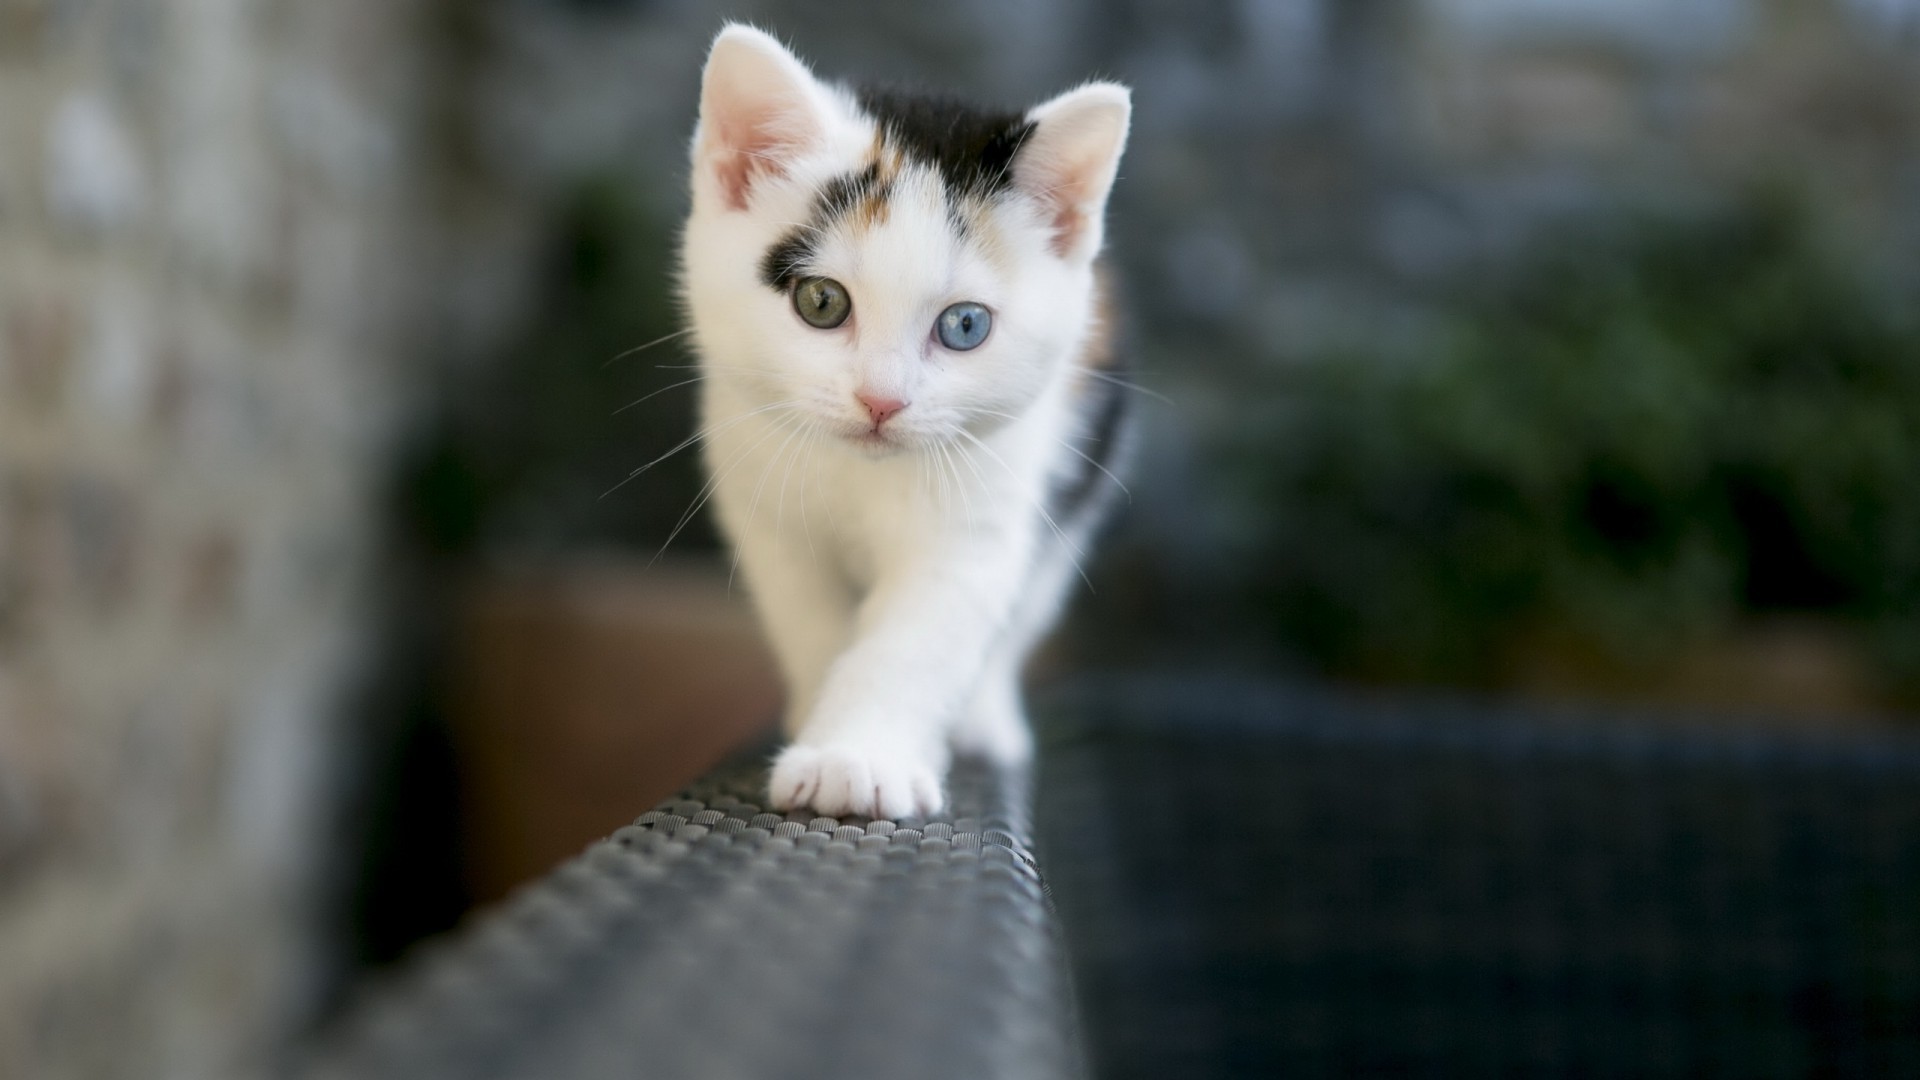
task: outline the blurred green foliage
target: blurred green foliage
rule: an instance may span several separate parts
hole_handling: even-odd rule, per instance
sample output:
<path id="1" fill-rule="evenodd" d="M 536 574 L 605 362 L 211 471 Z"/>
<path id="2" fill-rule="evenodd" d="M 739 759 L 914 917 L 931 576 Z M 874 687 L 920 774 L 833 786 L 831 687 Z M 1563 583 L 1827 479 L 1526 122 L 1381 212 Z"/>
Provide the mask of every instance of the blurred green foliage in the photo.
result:
<path id="1" fill-rule="evenodd" d="M 1330 672 L 1373 677 L 1495 686 L 1516 642 L 1541 631 L 1570 634 L 1624 664 L 1649 664 L 1766 613 L 1811 613 L 1857 631 L 1891 676 L 1911 689 L 1920 673 L 1920 326 L 1859 266 L 1822 247 L 1808 216 L 1770 203 L 1707 222 L 1652 221 L 1557 236 L 1521 262 L 1513 277 L 1462 302 L 1425 356 L 1327 356 L 1293 370 L 1282 415 L 1240 455 L 1242 481 L 1262 508 L 1256 575 L 1259 599 L 1285 639 Z"/>

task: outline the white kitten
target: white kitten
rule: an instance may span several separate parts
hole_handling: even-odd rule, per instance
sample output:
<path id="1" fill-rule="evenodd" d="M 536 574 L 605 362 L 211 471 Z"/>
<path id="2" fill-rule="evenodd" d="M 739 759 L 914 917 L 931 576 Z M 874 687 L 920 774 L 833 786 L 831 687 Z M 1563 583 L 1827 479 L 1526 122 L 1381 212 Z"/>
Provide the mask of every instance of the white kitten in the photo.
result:
<path id="1" fill-rule="evenodd" d="M 1090 83 L 1021 114 L 981 112 L 946 100 L 825 84 L 768 34 L 733 24 L 718 34 L 705 69 L 683 261 L 685 295 L 703 368 L 703 432 L 715 503 L 788 684 L 787 747 L 771 772 L 771 803 L 833 815 L 918 816 L 939 810 L 951 750 L 1022 764 L 1032 752 L 1018 687 L 1024 656 L 1052 623 L 1119 482 L 1108 470 L 1125 433 L 1095 279 L 1104 208 L 1129 127 L 1129 91 L 1112 83 Z"/>

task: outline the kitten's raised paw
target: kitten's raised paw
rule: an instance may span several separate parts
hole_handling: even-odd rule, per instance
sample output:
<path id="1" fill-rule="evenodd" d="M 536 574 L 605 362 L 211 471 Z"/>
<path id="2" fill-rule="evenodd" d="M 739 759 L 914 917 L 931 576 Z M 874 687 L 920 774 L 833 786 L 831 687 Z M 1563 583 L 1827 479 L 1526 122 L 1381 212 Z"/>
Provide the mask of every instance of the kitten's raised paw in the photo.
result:
<path id="1" fill-rule="evenodd" d="M 925 754 L 897 749 L 796 744 L 783 751 L 775 761 L 769 784 L 770 802 L 781 811 L 807 807 L 827 816 L 857 815 L 881 818 L 927 817 L 944 809 L 942 774 L 945 763 Z"/>

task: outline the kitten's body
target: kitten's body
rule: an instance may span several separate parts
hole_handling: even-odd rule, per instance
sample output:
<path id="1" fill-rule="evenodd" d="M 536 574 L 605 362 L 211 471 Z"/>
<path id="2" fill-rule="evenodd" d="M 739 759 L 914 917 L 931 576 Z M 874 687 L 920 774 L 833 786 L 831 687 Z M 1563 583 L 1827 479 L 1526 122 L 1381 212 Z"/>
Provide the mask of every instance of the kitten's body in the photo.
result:
<path id="1" fill-rule="evenodd" d="M 747 28 L 723 30 L 708 63 L 694 154 L 694 206 L 684 248 L 686 294 L 704 370 L 703 425 L 715 504 L 788 682 L 790 746 L 775 764 L 770 793 L 775 806 L 902 817 L 938 810 L 951 748 L 1020 764 L 1032 752 L 1017 681 L 1027 652 L 1052 623 L 1118 486 L 1113 463 L 1125 433 L 1094 273 L 1104 202 L 1126 133 L 1126 91 L 1096 83 L 1023 114 L 984 114 L 947 102 L 885 92 L 859 95 L 818 82 L 771 38 Z M 796 291 L 822 281 L 848 300 L 840 322 L 826 327 L 802 314 Z M 991 327 L 979 342 L 934 325 L 953 311 L 975 311 Z"/>

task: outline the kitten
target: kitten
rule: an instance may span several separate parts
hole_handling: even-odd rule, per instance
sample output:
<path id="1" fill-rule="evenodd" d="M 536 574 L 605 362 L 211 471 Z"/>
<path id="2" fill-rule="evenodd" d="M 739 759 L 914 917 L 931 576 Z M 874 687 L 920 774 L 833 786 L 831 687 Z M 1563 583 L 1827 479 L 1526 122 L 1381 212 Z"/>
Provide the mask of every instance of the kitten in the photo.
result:
<path id="1" fill-rule="evenodd" d="M 683 288 L 702 369 L 702 430 L 714 504 L 786 679 L 788 746 L 773 763 L 771 804 L 834 815 L 923 816 L 942 809 L 945 771 L 954 750 L 1018 766 L 1032 754 L 1018 686 L 1025 655 L 1053 622 L 1120 483 L 1112 470 L 1126 431 L 1095 276 L 1104 208 L 1129 129 L 1130 93 L 1115 83 L 1092 82 L 1020 114 L 982 111 L 940 98 L 822 83 L 772 36 L 732 24 L 719 33 L 706 64 L 692 158 L 692 209 L 683 242 Z"/>

